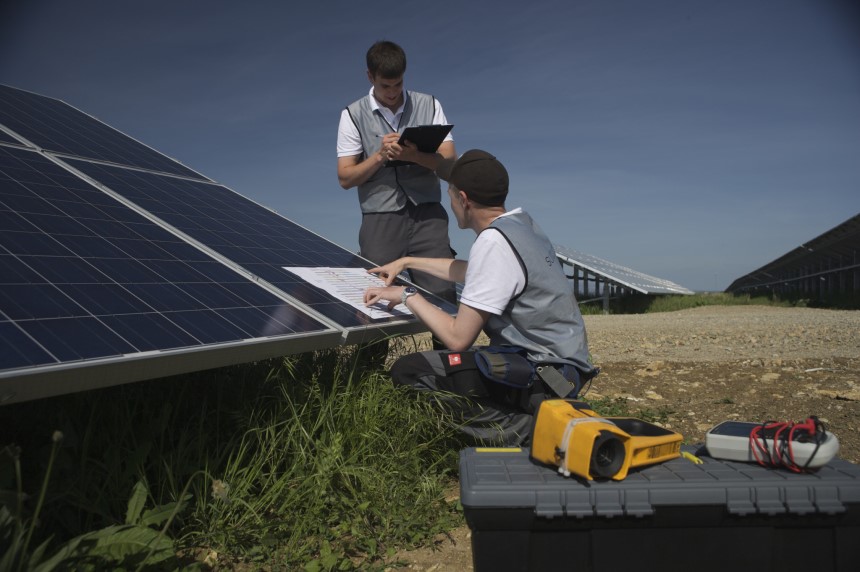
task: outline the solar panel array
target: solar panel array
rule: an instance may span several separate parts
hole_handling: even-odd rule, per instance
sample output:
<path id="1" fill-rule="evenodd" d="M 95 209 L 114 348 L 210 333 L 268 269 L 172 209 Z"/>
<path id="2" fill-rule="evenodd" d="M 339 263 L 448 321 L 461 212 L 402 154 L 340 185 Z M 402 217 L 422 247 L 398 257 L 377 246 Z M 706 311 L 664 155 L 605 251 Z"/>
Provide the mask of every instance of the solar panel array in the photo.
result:
<path id="1" fill-rule="evenodd" d="M 645 274 L 612 262 L 560 245 L 554 245 L 555 252 L 559 259 L 569 264 L 583 268 L 629 288 L 645 294 L 693 294 L 694 292 L 684 287 L 670 281 Z"/>
<path id="2" fill-rule="evenodd" d="M 783 295 L 793 295 L 801 293 L 806 297 L 825 299 L 832 295 L 856 293 L 860 288 L 860 282 L 856 277 L 859 269 L 858 256 L 860 249 L 860 212 L 842 223 L 792 249 L 787 253 L 751 272 L 734 280 L 725 291 L 732 293 L 773 291 Z"/>
<path id="3" fill-rule="evenodd" d="M 0 85 L 0 124 L 17 137 L 0 130 L 0 404 L 350 343 L 387 334 L 421 329 L 414 317 L 375 320 L 295 277 L 282 266 L 324 266 L 371 267 L 365 260 L 60 101 Z"/>

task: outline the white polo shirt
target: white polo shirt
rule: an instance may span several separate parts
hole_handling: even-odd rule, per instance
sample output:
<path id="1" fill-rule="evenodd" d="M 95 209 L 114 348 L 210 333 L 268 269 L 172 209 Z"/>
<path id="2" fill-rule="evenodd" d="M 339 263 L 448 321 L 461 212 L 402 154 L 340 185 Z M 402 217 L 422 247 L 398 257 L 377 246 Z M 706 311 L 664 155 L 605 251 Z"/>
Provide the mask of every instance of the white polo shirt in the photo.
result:
<path id="1" fill-rule="evenodd" d="M 348 112 L 345 108 L 341 114 L 338 130 L 337 147 L 337 157 L 349 157 L 362 154 L 363 150 L 360 135 Z M 405 105 L 407 93 L 404 89 L 404 103 L 394 112 L 387 108 L 379 105 L 373 94 L 373 86 L 369 92 L 371 109 L 380 111 L 383 117 L 395 131 L 399 130 L 399 125 Z M 436 99 L 433 124 L 443 125 L 448 123 L 440 102 Z M 452 141 L 453 137 L 450 132 L 443 141 Z"/>
<path id="2" fill-rule="evenodd" d="M 464 287 L 461 294 L 460 302 L 476 309 L 486 311 L 495 315 L 501 315 L 513 297 L 521 293 L 526 286 L 526 277 L 517 257 L 507 239 L 497 230 L 490 228 L 480 233 L 470 249 Z M 523 212 L 521 208 L 516 208 L 505 213 L 498 218 Z"/>

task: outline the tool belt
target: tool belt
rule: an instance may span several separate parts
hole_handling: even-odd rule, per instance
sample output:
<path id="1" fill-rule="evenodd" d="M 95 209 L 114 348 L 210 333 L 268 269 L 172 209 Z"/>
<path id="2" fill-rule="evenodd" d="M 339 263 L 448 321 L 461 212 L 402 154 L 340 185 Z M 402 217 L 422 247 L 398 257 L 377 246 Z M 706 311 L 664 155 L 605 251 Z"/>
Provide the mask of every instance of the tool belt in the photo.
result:
<path id="1" fill-rule="evenodd" d="M 463 395 L 479 397 L 487 394 L 483 383 L 473 374 L 477 371 L 481 378 L 515 390 L 523 390 L 526 396 L 532 393 L 546 393 L 545 389 L 555 397 L 575 398 L 585 382 L 596 374 L 596 370 L 586 379 L 576 367 L 570 364 L 534 363 L 527 358 L 525 349 L 514 346 L 477 346 L 465 352 L 443 352 L 442 358 L 447 374 L 455 384 L 450 390 Z"/>

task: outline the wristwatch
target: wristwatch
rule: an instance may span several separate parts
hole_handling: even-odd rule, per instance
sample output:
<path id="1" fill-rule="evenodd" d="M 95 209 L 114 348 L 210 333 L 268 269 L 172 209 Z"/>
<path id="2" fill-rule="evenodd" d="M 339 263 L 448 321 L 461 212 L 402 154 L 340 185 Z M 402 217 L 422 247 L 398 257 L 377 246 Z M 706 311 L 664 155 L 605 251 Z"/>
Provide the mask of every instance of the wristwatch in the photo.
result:
<path id="1" fill-rule="evenodd" d="M 407 298 L 416 294 L 417 294 L 417 289 L 411 286 L 406 286 L 403 291 L 401 298 L 401 304 L 406 305 Z"/>

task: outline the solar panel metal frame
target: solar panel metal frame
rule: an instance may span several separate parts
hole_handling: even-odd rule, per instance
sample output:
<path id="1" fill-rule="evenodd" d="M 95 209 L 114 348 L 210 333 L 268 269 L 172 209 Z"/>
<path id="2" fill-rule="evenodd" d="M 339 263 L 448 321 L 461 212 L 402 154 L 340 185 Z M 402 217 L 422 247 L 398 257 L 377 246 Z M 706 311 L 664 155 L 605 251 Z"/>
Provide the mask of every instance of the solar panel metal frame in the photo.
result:
<path id="1" fill-rule="evenodd" d="M 0 143 L 14 144 L 19 145 L 24 145 L 19 140 L 12 135 L 6 132 L 0 124 Z"/>
<path id="2" fill-rule="evenodd" d="M 181 374 L 334 347 L 340 344 L 341 335 L 338 331 L 327 332 L 279 339 L 260 339 L 250 342 L 240 342 L 208 345 L 203 347 L 103 359 L 92 361 L 43 366 L 30 371 L 0 372 L 0 406 L 20 402 Z M 201 367 L 200 361 L 205 359 L 205 367 Z"/>
<path id="3" fill-rule="evenodd" d="M 292 296 L 255 275 L 229 258 L 183 232 L 75 168 L 73 161 L 184 179 L 198 183 L 219 185 L 210 179 L 189 170 L 192 175 L 148 170 L 43 148 L 0 122 L 0 147 L 23 150 L 40 155 L 111 197 L 185 243 L 196 248 L 319 323 L 324 330 L 193 346 L 58 363 L 0 371 L 0 405 L 178 374 L 279 356 L 380 339 L 396 334 L 425 332 L 427 328 L 414 317 L 392 319 L 383 323 L 369 321 L 359 326 L 345 327 Z M 139 143 L 84 113 L 89 119 L 159 155 L 158 151 Z M 51 99 L 79 113 L 83 112 L 58 100 Z M 309 230 L 281 217 L 285 221 L 317 236 Z M 367 269 L 374 265 L 362 259 Z M 184 165 L 164 157 L 185 169 Z M 333 243 L 329 243 L 338 249 L 346 251 Z M 201 360 L 205 360 L 205 366 L 201 367 Z M 246 201 L 251 200 L 236 194 Z"/>

